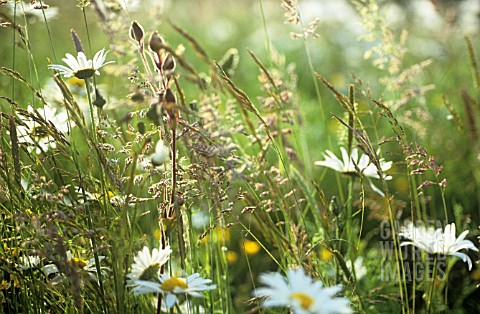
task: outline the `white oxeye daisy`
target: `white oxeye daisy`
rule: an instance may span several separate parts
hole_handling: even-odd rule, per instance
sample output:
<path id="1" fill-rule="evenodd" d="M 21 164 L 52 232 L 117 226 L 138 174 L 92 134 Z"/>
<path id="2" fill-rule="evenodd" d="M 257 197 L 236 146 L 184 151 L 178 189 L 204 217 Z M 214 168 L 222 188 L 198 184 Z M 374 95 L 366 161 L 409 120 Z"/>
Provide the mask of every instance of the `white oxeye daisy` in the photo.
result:
<path id="1" fill-rule="evenodd" d="M 259 280 L 268 287 L 256 289 L 255 295 L 259 297 L 264 297 L 263 307 L 289 307 L 297 314 L 316 314 L 351 313 L 352 311 L 349 306 L 349 300 L 342 297 L 333 297 L 342 289 L 340 286 L 324 287 L 320 281 L 314 281 L 310 276 L 306 275 L 303 269 L 289 269 L 286 278 L 278 273 L 262 274 Z"/>
<path id="2" fill-rule="evenodd" d="M 474 251 L 478 251 L 478 248 L 469 240 L 464 240 L 469 231 L 467 230 L 461 233 L 457 239 L 455 224 L 447 224 L 443 233 L 441 228 L 434 230 L 433 227 L 427 228 L 422 225 L 417 227 L 411 222 L 405 227 L 403 227 L 399 235 L 411 241 L 401 243 L 401 246 L 412 245 L 417 247 L 431 254 L 436 254 L 453 255 L 461 258 L 463 262 L 467 262 L 470 271 L 472 268 L 472 262 L 468 254 L 457 252 L 462 249 L 469 249 Z"/>
<path id="3" fill-rule="evenodd" d="M 363 154 L 359 157 L 358 150 L 357 148 L 353 148 L 350 157 L 344 147 L 340 147 L 342 157 L 342 161 L 332 152 L 328 149 L 324 154 L 325 161 L 317 161 L 313 164 L 330 168 L 336 171 L 346 175 L 358 176 L 361 175 L 367 178 L 373 190 L 383 196 L 385 194 L 371 183 L 370 178 L 380 179 L 377 168 L 376 168 L 375 164 L 371 163 L 370 159 L 367 155 Z M 390 169 L 392 165 L 392 161 L 386 162 L 382 157 L 379 161 L 382 173 Z M 392 180 L 391 176 L 383 174 L 383 180 Z"/>
<path id="4" fill-rule="evenodd" d="M 140 0 L 120 0 L 119 3 L 121 7 L 123 10 L 127 10 L 132 12 L 138 10 L 141 4 Z"/>
<path id="5" fill-rule="evenodd" d="M 185 278 L 175 277 L 171 277 L 165 273 L 160 276 L 160 287 L 161 291 L 165 294 L 165 304 L 167 308 L 172 308 L 177 302 L 177 295 L 189 295 L 195 297 L 204 297 L 200 292 L 216 289 L 216 285 L 209 285 L 212 281 L 208 279 L 201 278 L 199 274 L 195 273 Z"/>
<path id="6" fill-rule="evenodd" d="M 41 258 L 37 256 L 33 256 L 29 255 L 28 256 L 24 256 L 20 257 L 20 264 L 17 265 L 23 270 L 26 270 L 34 268 L 39 265 L 40 261 L 41 263 Z"/>
<path id="7" fill-rule="evenodd" d="M 37 20 L 42 20 L 43 22 L 44 16 L 48 20 L 53 19 L 57 16 L 59 11 L 57 7 L 51 7 L 45 4 L 31 4 L 36 1 L 22 1 L 17 4 L 17 9 L 16 14 L 18 15 L 23 12 L 26 18 L 32 17 Z M 13 16 L 15 12 L 14 9 L 15 7 L 13 2 L 6 3 L 6 8 L 10 11 L 10 15 Z M 1 4 L 5 4 L 3 1 Z"/>
<path id="8" fill-rule="evenodd" d="M 153 292 L 160 292 L 160 287 L 158 275 L 161 267 L 167 262 L 172 251 L 168 245 L 165 249 L 160 249 L 154 248 L 150 253 L 150 249 L 145 245 L 142 250 L 134 257 L 134 262 L 131 267 L 133 267 L 128 275 L 127 273 L 128 282 L 128 286 L 133 288 L 131 289 L 135 295 Z"/>
<path id="9" fill-rule="evenodd" d="M 70 267 L 76 267 L 85 272 L 90 276 L 92 280 L 97 280 L 97 271 L 94 258 L 88 260 L 84 260 L 80 258 L 76 257 L 73 257 L 73 256 L 69 250 L 67 253 L 67 263 L 68 263 Z M 101 271 L 104 275 L 106 270 L 111 270 L 107 267 L 103 266 L 101 266 Z M 101 261 L 106 258 L 104 256 L 98 256 L 99 261 Z"/>
<path id="10" fill-rule="evenodd" d="M 349 261 L 348 266 L 349 269 L 352 273 L 354 270 L 356 280 L 360 280 L 361 279 L 367 274 L 367 269 L 364 264 L 363 258 L 364 257 L 360 256 L 353 261 L 355 262 Z"/>
<path id="11" fill-rule="evenodd" d="M 61 65 L 55 64 L 47 66 L 51 69 L 57 70 L 67 78 L 74 76 L 80 79 L 85 79 L 91 77 L 96 74 L 96 75 L 100 75 L 98 69 L 107 64 L 115 62 L 111 61 L 105 62 L 106 56 L 109 51 L 105 51 L 105 49 L 102 49 L 95 54 L 93 60 L 88 60 L 83 52 L 78 52 L 77 58 L 67 52 L 66 57 L 62 59 L 68 66 Z"/>
<path id="12" fill-rule="evenodd" d="M 166 161 L 169 156 L 169 150 L 164 144 L 163 140 L 159 140 L 156 145 L 155 150 L 155 151 L 151 156 L 151 161 L 154 166 L 158 166 L 162 165 Z"/>
<path id="13" fill-rule="evenodd" d="M 50 108 L 49 106 L 45 106 L 36 110 L 30 105 L 28 107 L 28 112 L 29 116 L 25 116 L 19 113 L 18 116 L 24 124 L 17 126 L 18 139 L 20 143 L 27 144 L 27 149 L 30 153 L 34 148 L 37 154 L 48 151 L 51 148 L 55 148 L 56 144 L 54 139 L 51 135 L 52 130 L 49 129 L 55 128 L 60 133 L 66 134 L 69 130 L 68 119 L 68 114 L 64 111 L 59 110 L 55 108 Z M 75 125 L 72 121 L 70 125 L 71 126 Z M 38 117 L 38 119 L 32 118 L 34 117 Z M 44 123 L 40 123 L 41 120 Z"/>
<path id="14" fill-rule="evenodd" d="M 67 251 L 67 261 L 68 267 L 75 268 L 82 274 L 86 274 L 92 281 L 97 281 L 97 271 L 95 262 L 94 258 L 87 260 L 83 260 L 82 258 L 74 257 L 71 251 Z M 52 264 L 48 264 L 43 267 L 43 271 L 47 276 L 51 274 L 59 273 L 59 270 L 56 265 Z M 52 284 L 56 284 L 62 281 L 66 277 L 62 274 L 55 276 L 51 281 Z M 107 270 L 111 270 L 107 267 L 101 265 L 101 271 L 104 276 Z M 100 262 L 106 257 L 104 256 L 98 256 Z"/>

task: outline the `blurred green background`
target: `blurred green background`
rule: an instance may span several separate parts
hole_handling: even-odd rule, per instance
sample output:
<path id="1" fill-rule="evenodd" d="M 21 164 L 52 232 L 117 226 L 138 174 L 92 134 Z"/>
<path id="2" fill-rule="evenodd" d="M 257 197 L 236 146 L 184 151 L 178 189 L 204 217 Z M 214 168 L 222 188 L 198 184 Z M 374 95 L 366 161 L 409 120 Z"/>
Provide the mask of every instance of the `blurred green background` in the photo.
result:
<path id="1" fill-rule="evenodd" d="M 301 32 L 302 26 L 286 24 L 281 1 L 266 0 L 152 1 L 126 1 L 130 10 L 123 17 L 124 25 L 113 26 L 106 32 L 92 6 L 87 6 L 83 14 L 76 1 L 52 0 L 43 2 L 58 9 L 57 15 L 45 24 L 43 17 L 31 16 L 28 7 L 17 4 L 18 14 L 14 20 L 5 4 L 0 7 L 2 23 L 17 23 L 30 43 L 31 56 L 17 32 L 6 24 L 0 28 L 0 66 L 15 69 L 38 89 L 42 88 L 52 73 L 47 68 L 48 60 L 58 64 L 66 53 L 75 53 L 69 30 L 74 29 L 82 39 L 88 56 L 105 47 L 112 50 L 107 59 L 122 64 L 128 61 L 120 57 L 121 48 L 110 46 L 108 32 L 128 38 L 125 30 L 133 19 L 139 21 L 148 33 L 157 29 L 173 47 L 184 44 L 186 58 L 199 71 L 208 71 L 208 67 L 199 60 L 188 44 L 166 21 L 168 19 L 186 30 L 201 44 L 212 59 L 219 60 L 229 48 L 236 47 L 240 55 L 240 63 L 233 79 L 254 101 L 261 92 L 257 78 L 260 71 L 245 49 L 250 48 L 267 67 L 274 66 L 285 69 L 293 63 L 298 80 L 295 99 L 303 118 L 300 135 L 307 145 L 297 148 L 305 161 L 322 160 L 322 154 L 327 148 L 339 153 L 336 142 L 341 140 L 341 128 L 331 117 L 331 113 L 342 116 L 343 111 L 329 91 L 320 85 L 321 103 L 317 98 L 313 74 L 308 65 L 307 50 L 310 55 L 314 71 L 331 81 L 338 90 L 345 93 L 356 76 L 370 90 L 372 98 L 386 100 L 402 96 L 388 94 L 378 80 L 385 74 L 363 58 L 363 53 L 375 44 L 357 40 L 365 31 L 360 22 L 361 18 L 350 1 L 323 1 L 307 0 L 298 2 L 304 27 L 313 19 L 318 18 L 318 38 L 292 39 L 290 32 Z M 434 88 L 423 96 L 414 98 L 396 111 L 396 115 L 416 123 L 405 126 L 410 141 L 425 147 L 445 169 L 441 177 L 447 179 L 447 206 L 472 217 L 474 221 L 479 221 L 479 169 L 478 141 L 472 144 L 471 114 L 465 113 L 465 105 L 462 96 L 465 92 L 478 101 L 479 91 L 475 89 L 464 36 L 469 35 L 478 54 L 479 49 L 479 19 L 480 5 L 478 1 L 379 1 L 380 5 L 397 40 L 403 28 L 408 31 L 403 69 L 431 58 L 433 63 L 407 84 L 412 88 L 433 84 Z M 132 87 L 126 76 L 101 75 L 101 79 L 111 100 L 106 111 L 125 111 L 124 102 Z M 399 174 L 389 185 L 398 199 L 409 199 L 404 171 L 405 163 L 397 144 L 391 143 L 384 146 L 384 157 L 396 161 L 395 169 Z M 13 99 L 24 108 L 35 101 L 31 91 L 16 82 L 13 92 L 12 78 L 0 75 L 0 95 Z M 451 103 L 463 121 L 464 131 L 459 130 L 444 103 L 443 96 Z M 391 139 L 394 134 L 385 122 L 378 131 L 380 139 Z M 186 96 L 189 101 L 197 97 L 195 87 L 186 85 Z M 308 171 L 314 180 L 319 176 L 321 169 L 308 165 Z M 440 206 L 439 193 L 432 190 L 433 204 Z M 473 122 L 478 123 L 480 108 L 473 108 Z M 9 111 L 8 102 L 1 101 L 1 111 Z M 113 5 L 115 0 L 100 1 L 106 5 Z M 320 105 L 325 113 L 326 121 L 322 121 Z M 88 42 L 85 20 L 90 34 Z M 27 15 L 22 15 L 22 8 L 26 9 Z M 363 101 L 368 102 L 368 97 L 363 97 Z M 373 108 L 370 103 L 364 108 Z M 279 65 L 275 60 L 283 60 Z"/>

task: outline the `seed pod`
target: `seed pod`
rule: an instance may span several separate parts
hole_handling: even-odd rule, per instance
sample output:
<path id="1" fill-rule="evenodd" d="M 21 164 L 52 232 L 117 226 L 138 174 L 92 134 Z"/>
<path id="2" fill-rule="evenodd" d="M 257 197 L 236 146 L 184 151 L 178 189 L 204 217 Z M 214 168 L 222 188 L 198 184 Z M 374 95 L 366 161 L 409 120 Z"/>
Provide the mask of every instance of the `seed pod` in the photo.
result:
<path id="1" fill-rule="evenodd" d="M 169 87 L 166 91 L 165 96 L 165 98 L 164 98 L 167 103 L 171 103 L 174 104 L 176 103 L 176 99 L 174 94 Z"/>
<path id="2" fill-rule="evenodd" d="M 151 36 L 149 40 L 149 45 L 150 49 L 154 52 L 159 53 L 160 51 L 163 47 L 164 43 L 164 39 L 159 35 L 157 31 L 155 31 Z"/>
<path id="3" fill-rule="evenodd" d="M 168 53 L 165 58 L 163 65 L 163 70 L 166 71 L 171 71 L 175 69 L 176 64 L 175 60 L 171 54 L 169 53 Z"/>
<path id="4" fill-rule="evenodd" d="M 181 197 L 181 196 L 177 198 L 176 201 L 176 202 L 178 206 L 182 206 L 184 205 L 184 201 L 185 201 L 183 197 Z"/>
<path id="5" fill-rule="evenodd" d="M 96 97 L 94 101 L 93 100 L 93 105 L 101 109 L 102 108 L 105 106 L 106 102 L 105 98 L 103 97 L 98 89 L 96 89 Z"/>
<path id="6" fill-rule="evenodd" d="M 163 100 L 164 102 L 162 106 L 166 111 L 167 113 L 167 118 L 168 116 L 167 122 L 169 126 L 172 130 L 176 129 L 177 124 L 179 117 L 179 112 L 177 108 L 176 107 L 176 98 L 174 94 L 171 90 L 172 89 L 167 89 L 164 96 Z"/>
<path id="7" fill-rule="evenodd" d="M 133 21 L 130 28 L 130 38 L 131 38 L 139 43 L 141 46 L 144 35 L 144 31 L 143 28 L 140 24 L 135 21 Z"/>

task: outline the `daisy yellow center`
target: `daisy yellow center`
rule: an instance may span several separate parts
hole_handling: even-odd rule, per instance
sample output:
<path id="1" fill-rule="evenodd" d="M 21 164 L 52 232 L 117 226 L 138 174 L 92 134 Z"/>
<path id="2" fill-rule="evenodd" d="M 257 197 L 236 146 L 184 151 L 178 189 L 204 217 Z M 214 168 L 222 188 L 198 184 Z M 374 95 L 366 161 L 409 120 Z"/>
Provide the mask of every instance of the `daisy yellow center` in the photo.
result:
<path id="1" fill-rule="evenodd" d="M 303 309 L 308 310 L 310 309 L 314 302 L 314 299 L 310 296 L 304 293 L 300 292 L 295 292 L 291 294 L 290 294 L 289 298 L 292 300 L 294 300 L 298 301 L 300 305 Z"/>
<path id="2" fill-rule="evenodd" d="M 86 266 L 88 264 L 85 261 L 79 258 L 72 258 L 67 261 L 67 263 L 70 265 L 68 266 L 82 268 Z"/>
<path id="3" fill-rule="evenodd" d="M 163 282 L 160 288 L 165 291 L 174 292 L 174 289 L 177 287 L 184 289 L 188 287 L 187 286 L 186 281 L 180 278 L 169 278 Z"/>
<path id="4" fill-rule="evenodd" d="M 144 271 L 143 271 L 139 277 L 140 280 L 148 280 L 152 279 L 157 275 L 160 268 L 160 264 L 158 263 L 148 266 Z"/>
<path id="5" fill-rule="evenodd" d="M 68 81 L 69 84 L 72 85 L 79 87 L 84 87 L 85 85 L 85 81 L 82 79 L 80 79 L 74 76 L 75 77 L 70 78 Z"/>

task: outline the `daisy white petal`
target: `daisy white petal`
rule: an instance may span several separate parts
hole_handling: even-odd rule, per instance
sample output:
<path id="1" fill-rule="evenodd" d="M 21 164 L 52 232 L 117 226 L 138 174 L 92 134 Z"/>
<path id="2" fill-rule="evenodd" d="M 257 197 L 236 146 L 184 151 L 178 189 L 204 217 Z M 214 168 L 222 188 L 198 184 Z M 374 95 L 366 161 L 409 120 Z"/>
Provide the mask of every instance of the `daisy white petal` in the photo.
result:
<path id="1" fill-rule="evenodd" d="M 132 292 L 134 295 L 138 295 L 154 293 L 159 293 L 161 292 L 160 285 L 159 283 L 150 281 L 140 280 L 133 280 L 128 282 L 127 286 L 132 288 Z"/>
<path id="2" fill-rule="evenodd" d="M 371 179 L 369 178 L 367 178 L 367 180 L 369 184 L 373 191 L 374 191 L 382 197 L 386 196 L 385 195 L 385 194 L 381 189 L 374 185 Z"/>
<path id="3" fill-rule="evenodd" d="M 162 291 L 165 295 L 167 300 L 171 300 L 171 302 L 166 301 L 167 307 L 172 308 L 175 304 L 177 300 L 176 295 L 182 294 L 189 295 L 195 297 L 203 297 L 203 294 L 200 292 L 216 289 L 216 285 L 209 285 L 212 280 L 201 278 L 199 274 L 195 273 L 185 278 L 177 277 L 171 277 L 167 274 L 162 274 L 159 279 L 161 284 L 160 287 Z"/>
<path id="4" fill-rule="evenodd" d="M 469 230 L 466 230 L 462 232 L 457 239 L 457 241 L 463 241 L 466 236 L 469 232 Z"/>
<path id="5" fill-rule="evenodd" d="M 60 74 L 64 75 L 66 78 L 74 76 L 80 79 L 85 79 L 91 77 L 96 74 L 99 75 L 100 73 L 98 70 L 103 66 L 107 64 L 112 63 L 114 61 L 105 62 L 106 56 L 108 52 L 103 49 L 95 54 L 93 60 L 89 60 L 83 52 L 79 52 L 76 58 L 68 52 L 65 58 L 61 59 L 66 63 L 68 67 L 61 65 L 54 64 L 49 66 L 49 68 L 60 71 Z"/>
<path id="6" fill-rule="evenodd" d="M 165 303 L 166 307 L 170 309 L 171 308 L 176 304 L 177 300 L 177 296 L 174 294 L 170 294 L 170 293 L 165 296 Z"/>
<path id="7" fill-rule="evenodd" d="M 472 267 L 472 262 L 469 256 L 463 253 L 457 251 L 464 249 L 469 249 L 474 251 L 478 251 L 478 248 L 469 240 L 463 240 L 468 233 L 468 230 L 461 233 L 457 239 L 456 234 L 456 228 L 454 223 L 445 225 L 443 233 L 441 227 L 435 230 L 432 228 L 427 228 L 422 225 L 417 227 L 410 222 L 407 226 L 403 227 L 399 235 L 411 241 L 402 243 L 401 246 L 412 245 L 417 247 L 431 254 L 440 254 L 457 256 L 463 260 L 463 261 L 468 263 L 469 271 Z"/>
<path id="8" fill-rule="evenodd" d="M 102 49 L 96 53 L 93 59 L 93 65 L 96 66 L 103 63 L 105 61 L 106 57 L 105 49 Z M 108 51 L 107 52 L 108 54 Z"/>
<path id="9" fill-rule="evenodd" d="M 454 252 L 449 255 L 453 255 L 459 257 L 463 262 L 467 262 L 469 271 L 472 269 L 472 262 L 469 256 L 464 253 L 458 252 Z"/>
<path id="10" fill-rule="evenodd" d="M 66 134 L 69 130 L 68 119 L 68 115 L 64 112 L 57 109 L 46 106 L 36 109 L 29 104 L 28 110 L 28 114 L 18 114 L 24 125 L 19 125 L 17 128 L 18 137 L 20 143 L 28 145 L 26 149 L 30 152 L 35 150 L 37 154 L 48 151 L 51 148 L 56 148 L 56 141 L 51 135 L 51 128 L 55 128 L 60 133 Z M 70 123 L 70 127 L 75 124 Z"/>
<path id="11" fill-rule="evenodd" d="M 170 153 L 169 150 L 164 144 L 163 140 L 159 140 L 156 145 L 155 150 L 155 152 L 149 157 L 151 157 L 151 161 L 154 166 L 159 166 L 165 163 L 168 158 Z"/>
<path id="12" fill-rule="evenodd" d="M 41 262 L 41 258 L 37 256 L 33 256 L 29 255 L 28 256 L 24 256 L 20 257 L 20 264 L 18 265 L 22 270 L 26 270 L 34 268 Z"/>
<path id="13" fill-rule="evenodd" d="M 156 279 L 159 273 L 161 266 L 167 262 L 172 251 L 168 245 L 165 249 L 158 250 L 160 249 L 154 248 L 150 253 L 150 249 L 145 245 L 142 250 L 138 252 L 134 258 L 134 262 L 131 267 L 132 268 L 129 274 L 127 274 L 127 278 L 134 281 L 137 280 L 147 280 Z"/>
<path id="14" fill-rule="evenodd" d="M 62 75 L 63 73 L 65 77 L 69 77 L 72 75 L 68 76 L 71 71 L 71 69 L 65 66 L 61 65 L 51 65 L 50 68 L 61 72 Z"/>
<path id="15" fill-rule="evenodd" d="M 367 155 L 363 154 L 359 157 L 359 153 L 357 148 L 353 148 L 349 157 L 347 151 L 344 147 L 340 147 L 342 157 L 342 161 L 331 152 L 328 149 L 324 155 L 324 161 L 316 161 L 315 164 L 330 168 L 338 172 L 349 175 L 355 174 L 357 176 L 361 174 L 367 177 L 375 178 L 379 179 L 378 170 L 374 164 L 372 163 Z M 392 165 L 392 162 L 386 162 L 382 157 L 379 161 L 382 172 L 390 169 Z M 391 176 L 383 175 L 385 180 L 391 179 Z"/>
<path id="16" fill-rule="evenodd" d="M 82 57 L 85 58 L 85 56 L 83 52 L 80 52 L 78 55 L 78 61 L 74 56 L 69 53 L 66 54 L 66 58 L 62 58 L 62 61 L 66 63 L 69 68 L 77 70 L 80 68 L 80 64 Z"/>
<path id="17" fill-rule="evenodd" d="M 370 166 L 370 169 L 373 165 L 373 169 L 374 167 L 376 172 L 376 169 L 373 164 L 370 164 L 370 160 L 368 156 L 363 154 L 362 155 L 358 161 L 357 167 L 360 169 L 363 169 L 364 173 Z M 352 156 L 352 160 L 356 160 L 357 157 Z M 354 149 L 355 154 L 357 150 L 358 149 Z M 352 154 L 353 156 L 353 151 Z"/>
<path id="18" fill-rule="evenodd" d="M 333 296 L 343 289 L 339 286 L 325 288 L 320 281 L 314 281 L 310 276 L 306 275 L 303 269 L 294 270 L 294 269 L 288 270 L 286 278 L 276 273 L 260 275 L 260 282 L 268 286 L 257 289 L 255 293 L 256 297 L 265 297 L 262 307 L 288 307 L 292 309 L 294 313 L 317 314 L 352 313 L 349 304 L 349 300 L 344 298 L 336 298 Z"/>
<path id="19" fill-rule="evenodd" d="M 349 157 L 347 152 L 345 148 L 343 147 L 340 148 L 341 151 L 344 168 L 344 170 L 350 169 L 353 170 L 353 166 L 352 159 L 356 162 L 358 153 L 357 154 L 357 149 L 353 149 L 352 154 L 351 152 L 351 157 Z"/>

